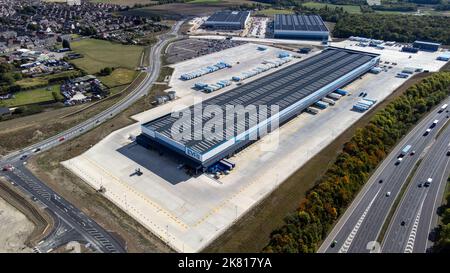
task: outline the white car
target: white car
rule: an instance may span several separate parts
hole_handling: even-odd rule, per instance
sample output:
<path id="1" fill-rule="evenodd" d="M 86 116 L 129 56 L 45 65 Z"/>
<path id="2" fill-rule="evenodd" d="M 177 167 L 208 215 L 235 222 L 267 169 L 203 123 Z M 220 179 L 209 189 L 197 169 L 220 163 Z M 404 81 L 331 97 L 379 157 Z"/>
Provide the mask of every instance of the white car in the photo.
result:
<path id="1" fill-rule="evenodd" d="M 432 181 L 432 178 L 428 178 L 426 182 L 424 184 L 425 187 L 429 187 Z"/>
<path id="2" fill-rule="evenodd" d="M 386 197 L 388 197 L 392 194 L 391 193 L 389 190 L 386 194 Z"/>

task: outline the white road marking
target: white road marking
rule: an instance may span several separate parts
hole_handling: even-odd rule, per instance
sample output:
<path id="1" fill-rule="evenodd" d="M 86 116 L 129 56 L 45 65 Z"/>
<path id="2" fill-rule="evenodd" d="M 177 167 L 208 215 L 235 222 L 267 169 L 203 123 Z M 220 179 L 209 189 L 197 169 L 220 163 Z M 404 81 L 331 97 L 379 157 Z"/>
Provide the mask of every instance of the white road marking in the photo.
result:
<path id="1" fill-rule="evenodd" d="M 420 208 L 417 214 L 411 231 L 409 236 L 407 244 L 404 250 L 404 253 L 412 253 L 417 232 L 418 224 L 419 226 L 420 217 L 424 202 L 425 198 L 424 198 L 421 203 Z"/>
<path id="2" fill-rule="evenodd" d="M 365 210 L 354 227 L 352 231 L 349 235 L 341 248 L 340 247 L 339 253 L 346 253 L 350 247 L 352 242 L 358 231 L 362 223 L 371 207 L 378 195 L 381 190 L 381 188 L 380 188 Z"/>

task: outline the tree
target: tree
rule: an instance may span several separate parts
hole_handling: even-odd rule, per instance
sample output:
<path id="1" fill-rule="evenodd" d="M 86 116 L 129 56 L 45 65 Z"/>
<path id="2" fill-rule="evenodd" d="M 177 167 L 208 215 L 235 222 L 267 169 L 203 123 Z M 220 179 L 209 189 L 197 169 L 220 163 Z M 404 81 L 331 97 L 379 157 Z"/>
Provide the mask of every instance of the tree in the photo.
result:
<path id="1" fill-rule="evenodd" d="M 52 91 L 52 95 L 55 102 L 59 101 L 59 99 L 58 95 L 56 91 Z"/>
<path id="2" fill-rule="evenodd" d="M 99 74 L 102 76 L 106 76 L 111 74 L 113 70 L 114 69 L 110 67 L 106 67 L 102 69 L 101 69 Z"/>
<path id="3" fill-rule="evenodd" d="M 300 252 L 305 253 L 314 252 L 319 244 L 327 234 L 333 223 L 339 217 L 367 180 L 369 176 L 392 148 L 408 131 L 415 124 L 434 106 L 438 104 L 450 94 L 450 72 L 439 72 L 410 87 L 400 96 L 388 104 L 385 108 L 374 115 L 366 126 L 358 129 L 350 140 L 344 145 L 344 149 L 337 157 L 335 161 L 318 180 L 318 182 L 300 203 L 297 213 L 291 213 L 284 221 L 284 225 L 272 233 L 269 243 L 263 251 L 270 252 Z M 450 223 L 442 228 L 440 248 L 450 250 Z M 446 209 L 443 216 L 444 224 L 450 220 L 450 209 Z M 450 193 L 446 198 L 450 204 Z"/>
<path id="4" fill-rule="evenodd" d="M 62 46 L 63 48 L 67 48 L 71 49 L 70 42 L 66 39 L 65 38 L 62 42 Z"/>

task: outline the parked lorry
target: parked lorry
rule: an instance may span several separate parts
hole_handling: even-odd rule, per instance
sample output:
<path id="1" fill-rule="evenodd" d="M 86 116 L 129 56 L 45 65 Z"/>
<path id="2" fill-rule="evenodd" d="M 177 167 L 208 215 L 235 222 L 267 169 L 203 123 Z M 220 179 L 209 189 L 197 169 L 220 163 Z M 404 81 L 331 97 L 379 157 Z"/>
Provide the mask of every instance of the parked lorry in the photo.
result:
<path id="1" fill-rule="evenodd" d="M 325 109 L 330 105 L 327 103 L 322 101 L 318 101 L 315 103 L 315 107 L 316 106 L 321 109 Z"/>
<path id="2" fill-rule="evenodd" d="M 333 100 L 329 98 L 324 98 L 321 100 L 331 105 L 335 105 L 336 102 Z"/>
<path id="3" fill-rule="evenodd" d="M 313 114 L 317 114 L 319 113 L 319 109 L 313 107 L 309 107 L 305 110 L 308 112 Z"/>
<path id="4" fill-rule="evenodd" d="M 349 94 L 349 92 L 345 90 L 341 89 L 336 89 L 334 92 L 343 96 L 345 96 Z"/>
<path id="5" fill-rule="evenodd" d="M 328 97 L 333 99 L 335 100 L 339 100 L 342 96 L 342 95 L 335 93 L 331 93 L 327 95 Z"/>

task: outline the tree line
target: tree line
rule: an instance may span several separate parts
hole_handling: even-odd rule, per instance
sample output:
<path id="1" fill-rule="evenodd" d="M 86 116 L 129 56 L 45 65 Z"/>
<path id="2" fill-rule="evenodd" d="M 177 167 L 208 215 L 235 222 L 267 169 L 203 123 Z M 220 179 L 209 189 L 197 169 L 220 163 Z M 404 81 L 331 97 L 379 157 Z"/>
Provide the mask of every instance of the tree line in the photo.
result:
<path id="1" fill-rule="evenodd" d="M 333 32 L 333 37 L 346 38 L 350 36 L 360 36 L 378 39 L 395 41 L 400 42 L 412 42 L 416 40 L 426 40 L 440 42 L 444 44 L 450 44 L 450 17 L 444 16 L 425 16 L 403 15 L 385 14 L 368 13 L 364 14 L 354 14 L 341 16 L 337 22 Z"/>
<path id="2" fill-rule="evenodd" d="M 436 240 L 433 249 L 434 252 L 441 252 L 450 253 L 450 192 L 448 192 L 445 198 L 446 202 L 441 208 L 440 206 L 441 216 L 441 223 L 438 227 L 436 233 Z M 447 181 L 447 183 L 450 183 L 450 177 Z"/>
<path id="3" fill-rule="evenodd" d="M 450 94 L 450 72 L 440 72 L 432 75 L 411 86 L 400 96 L 391 102 L 383 109 L 376 113 L 365 127 L 357 129 L 351 140 L 344 144 L 342 152 L 338 155 L 335 161 L 319 179 L 315 186 L 307 192 L 306 196 L 301 202 L 297 210 L 285 217 L 283 226 L 272 232 L 269 244 L 264 248 L 263 252 L 302 253 L 308 253 L 315 252 L 320 243 L 324 239 L 334 223 L 347 207 L 378 165 L 402 137 L 429 111 Z"/>

